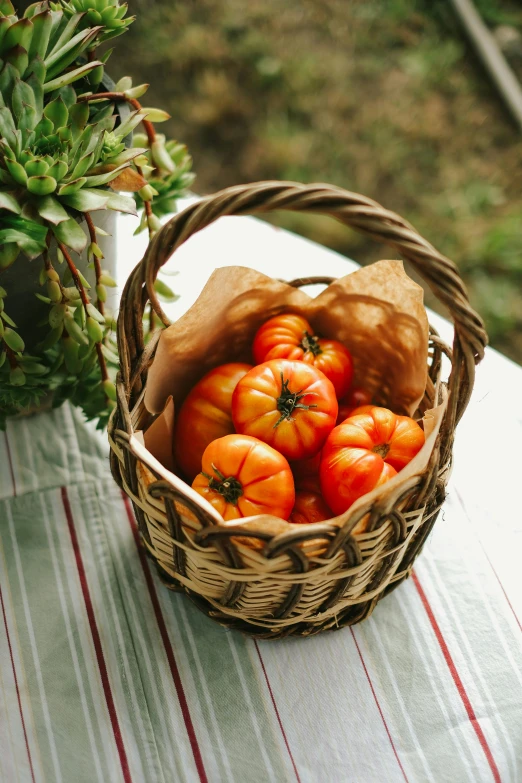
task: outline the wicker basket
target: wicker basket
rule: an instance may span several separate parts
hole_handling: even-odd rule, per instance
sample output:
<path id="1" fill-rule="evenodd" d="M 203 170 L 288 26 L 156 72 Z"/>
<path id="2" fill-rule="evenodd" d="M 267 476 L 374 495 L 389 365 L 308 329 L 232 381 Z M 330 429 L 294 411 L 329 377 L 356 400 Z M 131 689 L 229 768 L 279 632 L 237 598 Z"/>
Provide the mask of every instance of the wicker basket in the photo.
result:
<path id="1" fill-rule="evenodd" d="M 186 592 L 202 611 L 222 624 L 261 638 L 279 638 L 289 635 L 309 635 L 361 621 L 370 615 L 377 602 L 410 574 L 415 559 L 434 524 L 445 497 L 455 430 L 471 395 L 476 364 L 483 356 L 487 338 L 481 319 L 470 307 L 465 287 L 454 264 L 441 255 L 403 219 L 367 198 L 332 186 L 273 182 L 263 182 L 229 188 L 203 199 L 169 221 L 155 237 L 144 258 L 133 271 L 123 293 L 118 329 L 121 369 L 117 385 L 118 403 L 110 422 L 111 466 L 116 481 L 133 501 L 143 544 L 156 564 L 161 578 L 169 588 Z M 181 488 L 177 490 L 149 469 L 146 450 L 138 461 L 133 433 L 151 420 L 142 404 L 149 366 L 154 358 L 159 332 L 144 346 L 142 322 L 145 305 L 149 301 L 165 325 L 169 324 L 152 287 L 159 269 L 183 242 L 221 216 L 260 213 L 281 209 L 328 215 L 395 248 L 414 267 L 453 316 L 455 331 L 452 351 L 430 330 L 429 380 L 420 412 L 438 403 L 436 396 L 448 391 L 448 405 L 427 469 L 384 501 L 363 506 L 348 516 L 342 527 L 328 522 L 312 524 L 272 535 L 265 530 L 222 525 Z M 442 354 L 448 357 L 452 366 L 447 385 L 441 379 Z M 364 533 L 352 532 L 367 513 L 370 517 Z M 294 280 L 295 287 L 312 282 L 331 282 L 324 278 Z"/>

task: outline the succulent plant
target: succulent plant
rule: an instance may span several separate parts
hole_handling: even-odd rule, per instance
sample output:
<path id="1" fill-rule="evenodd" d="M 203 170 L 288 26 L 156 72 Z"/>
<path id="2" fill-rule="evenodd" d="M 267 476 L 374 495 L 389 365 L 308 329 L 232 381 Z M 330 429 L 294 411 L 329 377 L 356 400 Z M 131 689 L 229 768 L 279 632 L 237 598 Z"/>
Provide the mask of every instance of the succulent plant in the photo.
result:
<path id="1" fill-rule="evenodd" d="M 55 405 L 69 397 L 103 425 L 114 403 L 114 377 L 117 365 L 112 318 L 105 312 L 106 286 L 116 284 L 102 269 L 102 254 L 97 241 L 99 232 L 89 213 L 105 209 L 136 214 L 137 207 L 143 208 L 143 227 L 147 226 L 151 237 L 159 226 L 158 217 L 174 209 L 176 198 L 192 183 L 191 162 L 185 147 L 155 133 L 154 124 L 169 117 L 160 109 L 142 108 L 138 101 L 149 85 L 134 86 L 126 76 L 109 92 L 97 92 L 107 55 L 97 60 L 96 46 L 126 31 L 134 17 L 124 18 L 128 7 L 115 0 L 67 0 L 33 3 L 19 19 L 10 0 L 0 0 L 0 273 L 14 264 L 21 253 L 41 265 L 39 298 L 48 305 L 47 332 L 40 344 L 29 354 L 9 312 L 9 292 L 0 286 L 0 427 L 4 416 L 34 403 L 50 391 Z M 89 264 L 95 270 L 96 284 L 92 300 L 88 282 L 76 266 L 72 253 L 82 253 L 87 246 Z M 132 107 L 128 117 L 122 121 L 115 107 L 121 101 Z M 129 146 L 130 133 L 141 122 L 145 131 Z M 66 274 L 59 274 L 55 266 L 65 262 Z"/>
<path id="2" fill-rule="evenodd" d="M 100 25 L 104 28 L 97 40 L 100 43 L 107 41 L 123 33 L 133 21 L 135 17 L 124 18 L 128 8 L 127 4 L 120 4 L 118 0 L 69 0 L 69 2 L 57 3 L 52 3 L 52 7 L 57 10 L 63 9 L 67 17 L 72 17 L 76 14 L 84 14 L 81 24 L 82 28 Z"/>

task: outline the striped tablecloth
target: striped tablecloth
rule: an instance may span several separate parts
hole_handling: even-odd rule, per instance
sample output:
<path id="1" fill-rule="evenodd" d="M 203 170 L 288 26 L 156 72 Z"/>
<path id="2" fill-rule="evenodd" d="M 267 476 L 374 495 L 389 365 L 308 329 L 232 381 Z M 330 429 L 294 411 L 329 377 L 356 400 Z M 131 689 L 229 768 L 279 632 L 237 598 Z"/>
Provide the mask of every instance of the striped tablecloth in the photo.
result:
<path id="1" fill-rule="evenodd" d="M 106 439 L 67 405 L 55 412 L 8 423 L 7 433 L 0 433 L 0 781 L 167 783 L 186 781 L 393 783 L 397 781 L 522 781 L 522 593 L 520 586 L 522 515 L 520 502 L 522 370 L 491 350 L 479 372 L 475 395 L 457 436 L 455 468 L 445 508 L 410 580 L 378 606 L 372 618 L 360 625 L 309 639 L 259 643 L 219 627 L 196 610 L 185 597 L 168 592 L 158 580 L 139 543 L 132 510 L 109 476 Z M 248 234 L 248 248 L 290 268 L 297 257 L 301 273 L 340 274 L 348 268 L 341 257 L 242 217 L 227 248 L 227 262 L 244 256 Z M 222 262 L 214 242 L 228 232 L 228 223 L 212 229 L 179 258 L 184 271 L 175 281 L 189 305 L 206 278 L 206 271 L 195 278 L 190 253 L 203 269 Z M 122 245 L 127 265 L 139 252 L 139 246 Z M 260 255 L 256 266 L 270 272 Z"/>

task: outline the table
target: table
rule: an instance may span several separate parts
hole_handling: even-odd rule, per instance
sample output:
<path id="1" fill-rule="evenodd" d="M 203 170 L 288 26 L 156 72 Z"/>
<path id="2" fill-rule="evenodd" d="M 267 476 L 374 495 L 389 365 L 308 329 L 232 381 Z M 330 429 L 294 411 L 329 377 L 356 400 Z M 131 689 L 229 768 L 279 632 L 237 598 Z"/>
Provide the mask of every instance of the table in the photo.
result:
<path id="1" fill-rule="evenodd" d="M 520 509 L 522 369 L 490 349 L 478 372 L 473 399 L 458 432 L 448 500 L 411 578 L 379 605 L 371 618 L 359 626 L 307 639 L 260 643 L 223 629 L 199 613 L 186 598 L 163 588 L 139 544 L 131 508 L 109 476 L 106 439 L 68 405 L 51 413 L 9 422 L 6 433 L 0 433 L 0 781 L 164 783 L 202 781 L 335 783 L 522 781 L 522 592 L 520 588 L 522 513 Z M 356 266 L 337 254 L 251 218 L 225 218 L 190 240 L 168 265 L 180 274 L 163 278 L 183 296 L 171 307 L 174 318 L 192 304 L 214 266 L 239 263 L 286 278 L 310 274 L 342 275 Z M 120 224 L 119 271 L 125 275 L 142 254 L 145 238 L 132 238 L 133 220 L 125 217 Z M 449 339 L 452 330 L 444 320 L 433 315 L 432 323 Z"/>

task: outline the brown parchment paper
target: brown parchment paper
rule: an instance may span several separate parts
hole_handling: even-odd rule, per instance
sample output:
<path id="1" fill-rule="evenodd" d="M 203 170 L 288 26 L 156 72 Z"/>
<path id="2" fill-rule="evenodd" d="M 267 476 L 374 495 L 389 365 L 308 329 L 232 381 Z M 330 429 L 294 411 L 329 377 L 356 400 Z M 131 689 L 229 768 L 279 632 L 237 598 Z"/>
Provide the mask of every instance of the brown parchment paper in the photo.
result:
<path id="1" fill-rule="evenodd" d="M 307 317 L 317 333 L 344 342 L 354 358 L 355 383 L 367 387 L 377 402 L 388 405 L 399 412 L 413 413 L 423 396 L 427 379 L 428 324 L 421 288 L 405 274 L 402 261 L 379 261 L 339 279 L 314 299 L 303 292 L 248 268 L 228 267 L 217 269 L 209 279 L 198 299 L 189 311 L 162 333 L 154 362 L 149 371 L 145 402 L 147 409 L 153 413 L 161 412 L 168 397 L 172 395 L 176 405 L 180 404 L 192 386 L 209 370 L 223 363 L 234 361 L 252 362 L 251 345 L 256 331 L 265 320 L 281 312 L 297 312 Z"/>
<path id="2" fill-rule="evenodd" d="M 143 434 L 144 445 L 159 462 L 171 472 L 175 472 L 175 462 L 173 454 L 173 444 L 175 408 L 172 396 L 169 396 L 162 412 L 152 423 Z"/>
<path id="3" fill-rule="evenodd" d="M 429 330 L 422 289 L 405 274 L 401 261 L 380 261 L 336 281 L 314 299 L 301 291 L 247 268 L 225 267 L 214 272 L 193 307 L 162 334 L 154 362 L 149 372 L 145 403 L 149 411 L 161 413 L 145 433 L 137 433 L 131 440 L 131 449 L 143 464 L 193 499 L 221 524 L 227 525 L 209 504 L 176 475 L 171 450 L 175 406 L 180 404 L 197 380 L 214 367 L 229 361 L 252 361 L 250 350 L 255 332 L 264 321 L 281 312 L 296 312 L 307 316 L 317 333 L 340 340 L 349 348 L 354 359 L 355 383 L 367 387 L 377 401 L 398 411 L 403 410 L 412 416 L 423 396 L 427 381 L 427 359 Z M 385 502 L 398 486 L 407 483 L 426 469 L 439 431 L 446 405 L 445 396 L 440 406 L 425 412 L 422 421 L 426 436 L 425 445 L 412 461 L 391 481 L 356 501 L 348 512 L 330 521 L 341 526 L 349 516 L 374 501 Z M 275 535 L 297 527 L 279 518 L 264 515 L 235 521 L 233 525 L 251 529 L 262 529 Z M 367 520 L 365 516 L 354 529 L 354 533 L 363 533 Z M 151 481 L 152 475 L 142 470 L 142 480 Z"/>

